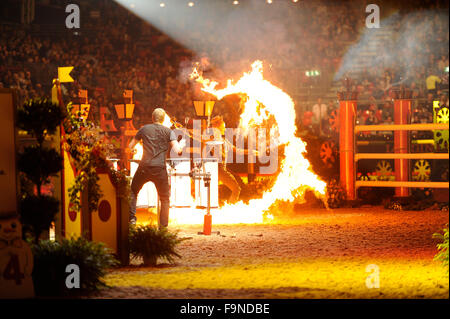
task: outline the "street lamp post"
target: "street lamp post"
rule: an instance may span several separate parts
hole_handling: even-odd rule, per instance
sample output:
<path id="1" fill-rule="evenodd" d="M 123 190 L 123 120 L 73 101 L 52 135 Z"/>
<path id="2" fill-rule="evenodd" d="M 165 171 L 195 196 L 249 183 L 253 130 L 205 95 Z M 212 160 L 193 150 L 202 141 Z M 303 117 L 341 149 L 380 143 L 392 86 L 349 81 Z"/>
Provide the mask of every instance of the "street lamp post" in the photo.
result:
<path id="1" fill-rule="evenodd" d="M 120 129 L 121 135 L 121 148 L 123 165 L 126 169 L 130 170 L 129 163 L 131 156 L 124 151 L 128 146 L 129 140 L 134 137 L 137 131 L 134 127 L 132 123 L 132 119 L 135 106 L 133 103 L 133 90 L 125 90 L 123 94 L 124 100 L 124 104 L 116 104 L 114 105 L 116 113 L 118 118 L 121 123 Z"/>
<path id="2" fill-rule="evenodd" d="M 203 140 L 203 132 L 209 127 L 210 119 L 211 114 L 214 107 L 215 101 L 193 101 L 196 114 L 197 118 L 201 119 L 201 135 L 200 133 L 201 142 L 200 155 L 202 154 L 205 144 Z"/>

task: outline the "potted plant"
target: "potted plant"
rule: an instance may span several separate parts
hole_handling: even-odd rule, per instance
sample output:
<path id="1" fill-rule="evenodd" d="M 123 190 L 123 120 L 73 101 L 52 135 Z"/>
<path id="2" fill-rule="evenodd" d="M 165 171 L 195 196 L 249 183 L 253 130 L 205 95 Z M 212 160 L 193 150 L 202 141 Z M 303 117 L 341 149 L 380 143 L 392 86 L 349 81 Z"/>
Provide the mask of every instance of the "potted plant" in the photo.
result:
<path id="1" fill-rule="evenodd" d="M 18 155 L 18 167 L 23 178 L 22 193 L 19 210 L 21 215 L 21 220 L 24 225 L 24 232 L 30 235 L 34 238 L 34 242 L 37 242 L 41 234 L 50 227 L 59 209 L 59 201 L 51 195 L 43 194 L 42 187 L 50 182 L 50 177 L 55 176 L 62 168 L 62 158 L 56 150 L 48 146 L 47 138 L 56 132 L 57 128 L 65 117 L 66 113 L 58 105 L 47 99 L 31 99 L 26 102 L 18 109 L 17 116 L 17 126 L 32 136 L 35 140 L 33 144 L 25 147 Z M 31 185 L 31 187 L 25 187 L 25 183 Z"/>
<path id="2" fill-rule="evenodd" d="M 159 229 L 156 225 L 147 225 L 143 226 L 139 225 L 137 226 L 131 226 L 129 233 L 129 246 L 130 252 L 133 258 L 143 258 L 143 262 L 144 266 L 156 266 L 158 258 L 162 258 L 166 260 L 170 263 L 174 263 L 174 257 L 182 258 L 175 249 L 178 244 L 184 240 L 184 239 L 178 237 L 178 233 L 171 232 L 166 228 Z"/>
<path id="3" fill-rule="evenodd" d="M 443 229 L 443 234 L 439 233 L 437 233 L 433 234 L 433 238 L 437 238 L 443 241 L 437 244 L 438 251 L 439 252 L 435 255 L 434 260 L 441 261 L 443 266 L 446 267 L 448 273 L 449 267 L 449 231 L 448 224 L 447 223 L 446 228 Z"/>
<path id="4" fill-rule="evenodd" d="M 96 291 L 105 286 L 104 278 L 109 268 L 117 266 L 118 262 L 114 257 L 112 251 L 106 247 L 103 243 L 92 242 L 82 237 L 77 238 L 63 239 L 59 241 L 42 240 L 32 246 L 34 259 L 33 280 L 35 289 L 37 296 L 68 296 L 85 294 Z M 68 289 L 66 285 L 67 276 L 66 267 L 71 264 L 77 265 L 81 274 L 80 279 L 80 285 L 79 289 Z"/>
<path id="5" fill-rule="evenodd" d="M 81 209 L 81 199 L 80 194 L 85 191 L 89 194 L 88 199 L 88 206 L 89 212 L 93 212 L 97 210 L 99 201 L 103 194 L 99 184 L 99 177 L 97 173 L 97 169 L 105 169 L 114 172 L 112 165 L 108 162 L 107 158 L 111 157 L 113 150 L 113 145 L 108 142 L 106 134 L 101 128 L 94 123 L 81 117 L 80 112 L 73 112 L 73 106 L 71 102 L 67 105 L 67 111 L 68 115 L 63 123 L 65 134 L 66 143 L 64 145 L 65 150 L 70 154 L 76 171 L 73 185 L 68 189 L 70 202 L 76 211 Z M 119 183 L 125 179 L 117 174 Z"/>

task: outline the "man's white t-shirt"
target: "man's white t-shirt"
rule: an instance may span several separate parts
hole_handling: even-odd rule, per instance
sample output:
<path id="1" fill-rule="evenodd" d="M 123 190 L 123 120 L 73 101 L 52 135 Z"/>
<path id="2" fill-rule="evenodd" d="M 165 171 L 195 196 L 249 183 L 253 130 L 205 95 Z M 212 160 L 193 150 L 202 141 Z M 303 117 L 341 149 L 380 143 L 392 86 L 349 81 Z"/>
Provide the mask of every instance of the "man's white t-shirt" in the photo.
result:
<path id="1" fill-rule="evenodd" d="M 313 120 L 312 118 L 313 123 L 319 123 L 319 121 L 327 116 L 327 105 L 323 103 L 319 105 L 318 103 L 314 105 L 312 109 L 313 115 Z"/>

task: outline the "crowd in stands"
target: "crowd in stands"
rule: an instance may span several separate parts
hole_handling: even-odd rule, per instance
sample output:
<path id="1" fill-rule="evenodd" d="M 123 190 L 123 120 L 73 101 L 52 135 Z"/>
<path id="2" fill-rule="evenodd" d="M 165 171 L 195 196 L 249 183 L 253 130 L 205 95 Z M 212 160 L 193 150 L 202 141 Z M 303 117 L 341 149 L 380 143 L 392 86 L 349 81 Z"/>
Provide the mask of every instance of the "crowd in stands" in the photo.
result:
<path id="1" fill-rule="evenodd" d="M 358 104 L 356 119 L 356 124 L 366 125 L 377 124 L 393 124 L 393 99 L 398 92 L 409 92 L 406 96 L 412 98 L 412 106 L 411 123 L 433 123 L 433 100 L 440 100 L 440 106 L 449 106 L 448 88 L 449 42 L 449 25 L 447 12 L 440 10 L 427 8 L 396 16 L 389 24 L 384 26 L 392 31 L 390 41 L 385 41 L 382 46 L 377 47 L 377 55 L 367 64 L 370 66 L 357 73 L 347 72 L 338 79 L 339 91 L 357 92 Z M 322 113 L 322 128 L 319 130 L 318 105 L 312 103 L 306 108 L 313 112 L 307 115 L 306 121 L 311 130 L 317 133 L 329 134 L 330 117 L 337 107 L 337 103 L 331 103 L 328 107 L 324 105 L 320 108 Z M 386 134 L 386 131 L 378 134 Z"/>
<path id="2" fill-rule="evenodd" d="M 135 107 L 133 122 L 138 127 L 151 119 L 151 110 L 158 106 L 165 106 L 172 116 L 181 118 L 192 110 L 192 95 L 189 84 L 177 80 L 178 74 L 177 66 L 183 61 L 190 58 L 191 52 L 171 42 L 163 35 L 121 7 L 109 1 L 95 1 L 95 8 L 103 13 L 100 19 L 83 19 L 83 29 L 79 32 L 66 32 L 66 34 L 39 32 L 39 26 L 28 26 L 13 24 L 0 24 L 0 87 L 17 88 L 21 102 L 34 97 L 49 97 L 53 79 L 57 77 L 57 67 L 62 66 L 76 66 L 70 75 L 76 80 L 72 83 L 63 83 L 62 88 L 65 100 L 76 103 L 79 89 L 88 90 L 88 96 L 91 107 L 90 119 L 99 122 L 99 106 L 107 106 L 113 118 L 115 117 L 114 104 L 123 102 L 122 94 L 125 89 L 133 90 Z M 148 31 L 150 42 L 148 48 L 139 48 L 139 34 Z"/>
<path id="3" fill-rule="evenodd" d="M 39 32 L 39 26 L 32 25 L 0 24 L 0 87 L 17 88 L 22 101 L 34 97 L 49 96 L 51 84 L 58 66 L 76 66 L 72 74 L 76 82 L 63 84 L 63 92 L 67 100 L 76 101 L 78 89 L 88 89 L 92 120 L 99 121 L 99 106 L 107 106 L 114 119 L 115 115 L 113 104 L 123 102 L 122 94 L 125 89 L 133 90 L 135 103 L 134 126 L 138 127 L 150 120 L 151 110 L 158 106 L 166 108 L 169 114 L 180 121 L 195 114 L 192 102 L 196 97 L 192 84 L 180 78 L 180 65 L 189 65 L 195 55 L 194 51 L 182 47 L 154 28 L 114 2 L 98 0 L 93 3 L 91 8 L 101 12 L 101 18 L 90 17 L 83 19 L 83 28 L 78 32 L 67 32 L 63 35 Z M 384 51 L 379 51 L 379 57 L 390 57 L 377 59 L 359 74 L 348 73 L 336 80 L 341 90 L 358 91 L 358 105 L 357 122 L 361 124 L 391 123 L 393 119 L 392 94 L 400 88 L 411 90 L 414 100 L 412 122 L 432 122 L 431 102 L 437 98 L 448 105 L 448 46 L 449 42 L 448 15 L 442 15 L 442 6 L 426 0 L 428 5 L 422 9 L 415 8 L 412 13 L 404 12 L 389 26 L 394 32 L 391 43 L 384 45 Z M 358 41 L 365 29 L 360 6 L 341 4 L 337 2 L 302 2 L 302 10 L 290 10 L 288 15 L 282 17 L 286 24 L 296 26 L 287 29 L 283 39 L 294 39 L 284 46 L 270 46 L 271 50 L 258 49 L 262 59 L 270 62 L 273 72 L 269 72 L 268 77 L 292 94 L 300 112 L 297 116 L 300 129 L 310 129 L 319 134 L 329 134 L 331 130 L 331 120 L 338 105 L 336 98 L 330 99 L 312 97 L 306 101 L 297 100 L 292 86 L 299 87 L 319 85 L 315 78 L 306 76 L 304 70 L 317 69 L 323 74 L 335 74 L 339 69 L 342 61 L 350 45 Z M 218 52 L 207 52 L 215 58 L 214 64 L 218 68 L 233 62 L 243 71 L 248 70 L 252 61 L 248 61 L 246 53 L 238 50 L 222 50 L 223 46 L 216 45 Z M 222 115 L 229 126 L 237 123 L 238 111 L 226 102 L 217 103 L 214 112 Z M 217 38 L 212 31 L 208 38 L 202 33 L 192 32 L 192 36 L 199 48 L 215 47 L 204 43 L 227 42 L 233 39 Z M 267 22 L 280 21 L 279 13 L 274 9 Z M 401 50 L 394 52 L 398 47 L 399 37 L 403 37 Z M 303 118 L 306 112 L 312 113 L 309 120 Z M 240 30 L 229 30 L 230 37 Z"/>

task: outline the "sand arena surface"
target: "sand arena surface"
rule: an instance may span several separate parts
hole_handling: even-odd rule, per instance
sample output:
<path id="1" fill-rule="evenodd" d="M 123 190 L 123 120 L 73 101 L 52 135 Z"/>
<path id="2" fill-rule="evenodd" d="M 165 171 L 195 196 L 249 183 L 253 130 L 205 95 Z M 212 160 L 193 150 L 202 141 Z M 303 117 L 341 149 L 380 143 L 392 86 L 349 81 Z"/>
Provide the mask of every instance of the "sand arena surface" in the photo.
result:
<path id="1" fill-rule="evenodd" d="M 438 210 L 416 211 L 399 211 L 385 210 L 378 206 L 357 209 L 339 209 L 335 210 L 315 209 L 304 210 L 276 224 L 234 225 L 213 225 L 213 230 L 221 233 L 208 236 L 196 234 L 202 230 L 202 225 L 171 226 L 171 230 L 179 230 L 179 236 L 190 238 L 179 245 L 178 251 L 182 256 L 174 265 L 162 264 L 151 268 L 138 266 L 141 260 L 132 260 L 132 266 L 111 270 L 105 281 L 111 286 L 90 297 L 97 298 L 449 298 L 449 284 L 447 272 L 438 261 L 433 261 L 438 240 L 431 237 L 433 233 L 442 231 L 449 219 L 449 214 Z M 368 289 L 365 281 L 370 274 L 365 268 L 372 263 L 379 268 L 380 288 Z"/>

